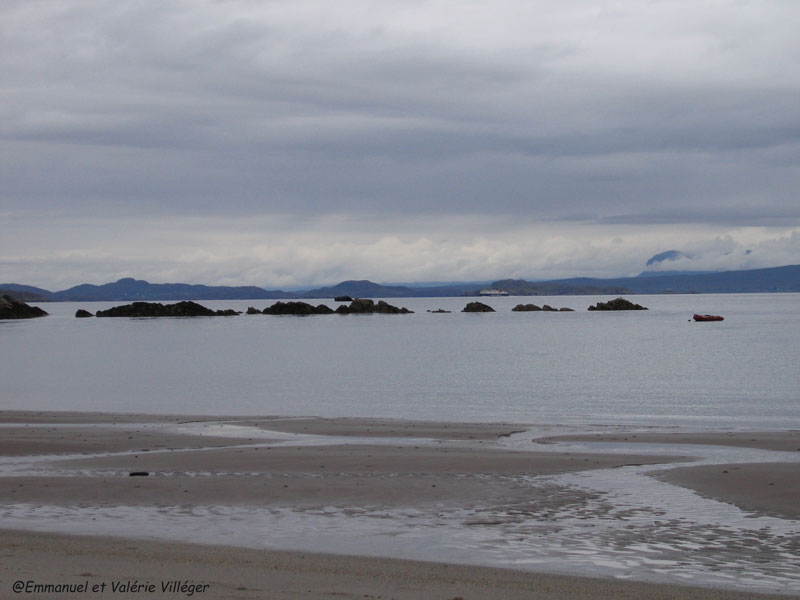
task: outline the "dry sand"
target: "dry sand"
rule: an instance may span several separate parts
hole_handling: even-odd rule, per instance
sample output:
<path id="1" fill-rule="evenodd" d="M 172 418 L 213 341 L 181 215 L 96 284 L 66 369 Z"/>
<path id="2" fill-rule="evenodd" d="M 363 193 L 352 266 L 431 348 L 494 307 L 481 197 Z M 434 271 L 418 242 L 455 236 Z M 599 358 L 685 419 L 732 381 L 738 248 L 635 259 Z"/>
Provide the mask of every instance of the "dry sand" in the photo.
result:
<path id="1" fill-rule="evenodd" d="M 0 412 L 0 457 L 44 456 L 27 467 L 31 472 L 3 476 L 0 502 L 82 506 L 194 506 L 214 504 L 293 507 L 337 505 L 346 506 L 420 507 L 430 504 L 540 513 L 543 507 L 555 510 L 582 505 L 591 499 L 591 492 L 545 484 L 534 489 L 520 478 L 592 469 L 679 461 L 679 457 L 585 453 L 519 452 L 500 449 L 492 441 L 524 428 L 510 424 L 469 425 L 361 419 L 287 419 L 263 417 L 178 417 L 26 412 Z M 210 584 L 197 598 L 394 598 L 399 599 L 633 598 L 756 598 L 757 594 L 540 574 L 485 568 L 347 556 L 319 555 L 112 538 L 96 538 L 2 531 L 0 598 L 11 597 L 10 585 L 17 580 L 48 583 L 89 581 L 89 585 L 130 579 L 157 583 L 177 579 Z M 797 498 L 797 486 L 770 486 L 774 495 L 746 494 L 751 470 L 739 468 L 742 483 L 731 488 L 732 478 L 708 477 L 692 467 L 669 472 L 665 477 L 727 501 L 750 502 L 751 510 L 792 512 L 787 498 Z M 220 421 L 294 433 L 353 437 L 353 443 L 291 446 L 270 442 L 268 433 L 256 439 L 177 434 L 168 426 L 195 421 Z M 96 594 L 78 592 L 46 596 L 52 598 L 186 597 L 182 595 Z M 769 444 L 783 449 L 796 443 L 795 433 L 769 435 Z M 437 443 L 419 443 L 398 438 L 436 438 Z M 128 477 L 130 471 L 147 471 L 148 477 Z M 367 445 L 356 439 L 362 436 L 377 438 Z"/>

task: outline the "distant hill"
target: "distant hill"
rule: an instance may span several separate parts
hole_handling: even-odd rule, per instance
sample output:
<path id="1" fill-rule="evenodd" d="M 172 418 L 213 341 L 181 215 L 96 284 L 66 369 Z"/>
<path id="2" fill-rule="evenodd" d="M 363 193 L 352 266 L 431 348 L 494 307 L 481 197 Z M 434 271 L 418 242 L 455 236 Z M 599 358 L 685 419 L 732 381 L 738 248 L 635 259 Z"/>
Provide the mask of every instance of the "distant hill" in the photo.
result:
<path id="1" fill-rule="evenodd" d="M 0 295 L 6 294 L 14 298 L 23 302 L 43 302 L 52 301 L 52 292 L 44 289 L 31 286 L 9 283 L 0 284 Z"/>
<path id="2" fill-rule="evenodd" d="M 27 291 L 13 290 L 0 286 L 0 296 L 7 295 L 21 302 L 48 302 L 53 301 L 49 297 L 41 294 Z"/>
<path id="3" fill-rule="evenodd" d="M 302 294 L 302 298 L 333 298 L 339 296 L 347 296 L 365 298 L 392 298 L 415 297 L 449 297 L 466 295 L 474 289 L 475 284 L 455 284 L 419 287 L 413 287 L 398 285 L 384 285 L 365 280 L 348 280 L 333 286 L 314 289 Z"/>
<path id="4" fill-rule="evenodd" d="M 129 278 L 124 278 L 115 282 L 102 285 L 83 284 L 52 294 L 53 299 L 59 301 L 139 301 L 162 300 L 211 300 L 234 299 L 278 299 L 294 297 L 294 295 L 279 291 L 268 291 L 255 286 L 243 286 L 239 287 L 195 285 L 180 283 L 153 284 L 146 281 Z"/>
<path id="5" fill-rule="evenodd" d="M 622 286 L 614 285 L 606 285 L 601 282 L 604 280 L 594 280 L 598 283 L 577 284 L 565 281 L 555 281 L 533 282 L 522 280 L 505 279 L 493 282 L 490 287 L 501 290 L 515 296 L 554 295 L 593 295 L 630 293 L 630 290 Z"/>
<path id="6" fill-rule="evenodd" d="M 562 282 L 576 285 L 617 286 L 629 289 L 631 293 L 650 294 L 675 293 L 758 293 L 781 292 L 800 292 L 800 264 L 780 267 L 707 273 L 665 275 L 657 276 L 645 276 L 611 279 L 579 278 L 561 280 Z"/>
<path id="7" fill-rule="evenodd" d="M 800 292 L 800 264 L 780 267 L 748 270 L 705 273 L 648 274 L 635 277 L 602 279 L 598 278 L 576 278 L 531 282 L 523 280 L 507 279 L 485 284 L 459 283 L 417 287 L 398 285 L 382 285 L 366 280 L 349 280 L 333 286 L 314 289 L 306 292 L 286 292 L 279 290 L 268 290 L 254 286 L 211 286 L 180 283 L 153 284 L 146 281 L 127 278 L 101 285 L 82 284 L 62 291 L 54 292 L 40 288 L 12 283 L 0 284 L 0 291 L 25 302 L 67 301 L 151 301 L 331 298 L 338 296 L 369 298 L 446 297 L 476 295 L 481 288 L 490 287 L 506 291 L 511 295 L 592 295 L 686 293 L 745 293 Z"/>

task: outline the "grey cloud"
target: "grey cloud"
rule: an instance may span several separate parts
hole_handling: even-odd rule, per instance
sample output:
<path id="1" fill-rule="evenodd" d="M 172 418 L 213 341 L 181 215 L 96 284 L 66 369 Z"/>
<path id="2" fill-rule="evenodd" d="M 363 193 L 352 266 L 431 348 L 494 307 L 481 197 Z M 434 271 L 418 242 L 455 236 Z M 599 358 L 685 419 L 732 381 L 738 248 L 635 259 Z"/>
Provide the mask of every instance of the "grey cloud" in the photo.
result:
<path id="1" fill-rule="evenodd" d="M 170 219 L 189 213 L 209 216 L 344 215 L 354 224 L 363 216 L 389 233 L 399 216 L 455 218 L 459 215 L 504 215 L 518 222 L 657 225 L 661 223 L 790 226 L 799 224 L 800 126 L 796 105 L 800 84 L 800 41 L 791 25 L 800 15 L 800 6 L 793 2 L 749 3 L 529 2 L 467 3 L 457 12 L 430 2 L 260 2 L 188 3 L 26 2 L 9 0 L 0 6 L 0 94 L 0 199 L 3 208 L 103 215 L 122 219 L 141 214 Z"/>

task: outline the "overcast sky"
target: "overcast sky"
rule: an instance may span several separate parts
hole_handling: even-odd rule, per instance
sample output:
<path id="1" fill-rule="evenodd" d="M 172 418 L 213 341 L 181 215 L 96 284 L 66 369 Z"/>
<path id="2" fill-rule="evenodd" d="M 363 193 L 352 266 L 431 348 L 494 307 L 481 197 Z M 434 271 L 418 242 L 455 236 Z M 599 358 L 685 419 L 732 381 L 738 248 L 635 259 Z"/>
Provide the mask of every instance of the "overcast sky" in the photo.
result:
<path id="1" fill-rule="evenodd" d="M 157 282 L 257 285 L 272 288 L 334 283 L 351 278 L 401 282 L 628 275 L 640 272 L 651 255 L 675 248 L 688 254 L 668 268 L 750 268 L 800 263 L 800 3 L 795 0 L 569 0 L 481 2 L 213 0 L 110 2 L 106 0 L 2 0 L 0 14 L 0 280 L 55 289 L 131 276 Z"/>

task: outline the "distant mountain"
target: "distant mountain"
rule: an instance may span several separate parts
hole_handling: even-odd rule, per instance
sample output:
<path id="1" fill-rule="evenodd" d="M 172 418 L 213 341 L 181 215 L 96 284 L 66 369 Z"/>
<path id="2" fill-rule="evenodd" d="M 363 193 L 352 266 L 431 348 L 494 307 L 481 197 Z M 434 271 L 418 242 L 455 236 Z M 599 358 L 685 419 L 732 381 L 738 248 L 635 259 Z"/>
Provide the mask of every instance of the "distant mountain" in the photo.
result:
<path id="1" fill-rule="evenodd" d="M 6 294 L 14 298 L 23 302 L 43 302 L 52 301 L 52 292 L 44 289 L 31 286 L 9 283 L 0 284 L 0 295 Z"/>
<path id="2" fill-rule="evenodd" d="M 101 285 L 83 284 L 62 291 L 50 293 L 54 301 L 104 301 L 209 300 L 246 299 L 284 299 L 296 296 L 280 291 L 269 291 L 253 286 L 245 286 L 239 287 L 195 285 L 179 283 L 155 284 L 131 278 L 124 278 L 114 282 Z"/>
<path id="3" fill-rule="evenodd" d="M 800 292 L 800 264 L 781 267 L 694 274 L 683 274 L 642 277 L 635 277 L 611 279 L 577 278 L 560 281 L 577 285 L 618 286 L 629 289 L 631 293 L 648 294 L 677 293 L 758 293 L 781 292 Z"/>
<path id="4" fill-rule="evenodd" d="M 314 289 L 301 294 L 303 298 L 334 298 L 338 296 L 350 296 L 354 298 L 393 298 L 416 297 L 451 297 L 469 294 L 475 287 L 475 283 L 465 284 L 455 284 L 415 287 L 396 285 L 384 285 L 365 280 L 348 280 L 333 286 Z"/>
<path id="5" fill-rule="evenodd" d="M 617 285 L 606 285 L 601 282 L 604 280 L 593 280 L 598 283 L 573 283 L 569 281 L 554 281 L 532 282 L 521 280 L 506 279 L 493 282 L 490 287 L 507 292 L 511 295 L 518 296 L 553 295 L 593 295 L 630 293 L 630 289 Z"/>
<path id="6" fill-rule="evenodd" d="M 333 286 L 319 288 L 310 290 L 302 295 L 303 298 L 333 298 L 339 296 L 350 296 L 354 298 L 395 297 L 414 297 L 413 289 L 405 286 L 385 286 L 366 280 L 348 280 Z"/>
<path id="7" fill-rule="evenodd" d="M 647 267 L 658 265 L 663 262 L 675 261 L 681 258 L 690 258 L 690 255 L 689 255 L 677 250 L 670 250 L 655 255 L 646 262 Z"/>
<path id="8" fill-rule="evenodd" d="M 368 298 L 447 297 L 476 295 L 481 288 L 490 287 L 506 291 L 511 295 L 585 295 L 691 293 L 745 293 L 800 292 L 800 264 L 781 267 L 747 270 L 704 273 L 678 274 L 663 272 L 657 276 L 650 274 L 634 277 L 602 279 L 598 278 L 576 278 L 531 282 L 523 280 L 505 279 L 486 284 L 464 283 L 417 287 L 398 285 L 383 285 L 365 280 L 344 281 L 334 286 L 319 288 L 305 292 L 286 292 L 278 290 L 268 290 L 254 286 L 210 286 L 179 283 L 153 284 L 146 281 L 127 278 L 102 285 L 85 284 L 56 292 L 19 284 L 0 284 L 1 292 L 26 302 L 65 301 L 145 301 L 218 300 L 326 298 L 345 296 Z"/>

